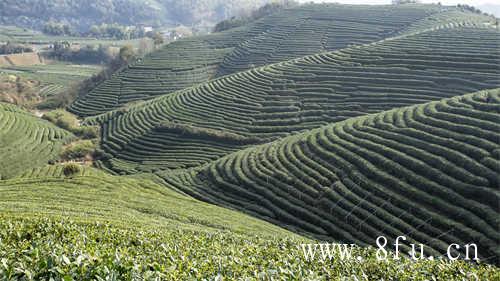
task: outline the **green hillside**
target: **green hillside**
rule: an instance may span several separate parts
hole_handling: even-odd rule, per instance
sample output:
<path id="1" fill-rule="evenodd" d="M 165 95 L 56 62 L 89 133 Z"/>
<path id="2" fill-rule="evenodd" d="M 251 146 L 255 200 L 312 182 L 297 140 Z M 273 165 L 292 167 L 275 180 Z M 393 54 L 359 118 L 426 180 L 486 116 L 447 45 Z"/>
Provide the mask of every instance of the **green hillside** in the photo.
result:
<path id="1" fill-rule="evenodd" d="M 456 8 L 433 5 L 369 6 L 328 4 L 298 6 L 263 18 L 251 24 L 224 32 L 181 40 L 168 45 L 120 72 L 74 103 L 69 110 L 81 116 L 96 115 L 138 100 L 143 100 L 166 94 L 201 83 L 213 78 L 268 64 L 322 52 L 378 41 L 382 39 L 420 29 L 446 25 L 471 25 L 491 21 L 491 18 L 466 11 L 461 11 Z"/>
<path id="2" fill-rule="evenodd" d="M 0 25 L 0 39 L 31 40 L 64 38 L 82 43 L 95 40 L 89 37 L 46 36 L 19 26 L 41 26 L 48 21 L 70 25 L 80 29 L 98 22 L 115 22 L 130 31 L 153 26 L 155 39 L 171 23 L 180 32 L 183 19 L 193 31 L 215 18 L 226 18 L 214 29 L 225 31 L 172 40 L 144 57 L 135 56 L 130 48 L 120 49 L 119 61 L 130 57 L 130 63 L 111 75 L 104 74 L 92 80 L 104 81 L 87 93 L 76 90 L 90 87 L 76 84 L 102 68 L 56 63 L 45 65 L 5 67 L 0 72 L 0 98 L 10 103 L 0 103 L 0 281 L 78 281 L 158 280 L 249 281 L 345 281 L 349 280 L 426 281 L 500 280 L 500 32 L 497 19 L 467 5 L 395 3 L 391 5 L 301 4 L 282 0 L 250 13 L 247 8 L 270 0 L 189 0 L 88 0 L 8 0 L 0 3 Z M 241 12 L 242 17 L 228 18 L 228 10 Z M 94 41 L 109 44 L 112 39 Z"/>
<path id="3" fill-rule="evenodd" d="M 0 166 L 0 178 L 7 178 L 15 175 L 29 168 L 46 165 L 48 161 L 57 157 L 64 144 L 71 140 L 72 134 L 53 125 L 53 124 L 39 118 L 13 105 L 0 103 L 0 156 L 2 163 Z"/>
<path id="4" fill-rule="evenodd" d="M 0 191 L 2 195 L 0 202 L 0 208 L 4 216 L 30 218 L 30 217 L 69 218 L 75 222 L 89 223 L 98 221 L 110 223 L 117 226 L 131 228 L 135 227 L 162 228 L 203 231 L 227 231 L 251 236 L 256 235 L 269 236 L 284 235 L 292 235 L 272 225 L 235 212 L 195 200 L 189 197 L 183 196 L 171 190 L 147 180 L 141 180 L 124 177 L 117 177 L 108 175 L 98 169 L 81 167 L 79 174 L 68 178 L 61 173 L 63 165 L 49 165 L 9 180 L 0 181 Z"/>
<path id="5" fill-rule="evenodd" d="M 245 147 L 270 141 L 297 131 L 310 129 L 349 118 L 399 107 L 428 102 L 483 89 L 499 87 L 500 63 L 499 45 L 500 33 L 494 28 L 460 27 L 448 27 L 396 37 L 370 44 L 314 55 L 250 70 L 227 76 L 134 106 L 89 119 L 89 123 L 102 123 L 102 148 L 109 154 L 102 166 L 117 172 L 131 173 L 198 166 Z"/>
<path id="6" fill-rule="evenodd" d="M 495 89 L 350 119 L 271 143 L 239 151 L 202 167 L 182 173 L 158 172 L 168 184 L 197 198 L 228 207 L 239 209 L 278 224 L 314 234 L 318 237 L 331 237 L 339 241 L 347 241 L 362 245 L 371 245 L 375 236 L 383 235 L 392 239 L 399 235 L 406 235 L 409 239 L 404 243 L 421 243 L 426 245 L 429 254 L 436 255 L 443 254 L 451 243 L 462 245 L 474 240 L 478 245 L 482 260 L 492 262 L 500 255 L 498 244 L 500 237 L 498 230 L 499 216 L 500 129 L 500 89 Z"/>
<path id="7" fill-rule="evenodd" d="M 300 249 L 300 244 L 309 241 L 266 223 L 239 213 L 197 201 L 145 180 L 108 176 L 96 170 L 84 169 L 85 176 L 75 176 L 70 178 L 58 177 L 51 168 L 39 169 L 36 179 L 29 177 L 0 181 L 0 255 L 0 278 L 8 280 L 100 280 L 107 278 L 118 280 L 286 280 L 336 280 L 347 275 L 368 275 L 373 278 L 397 278 L 403 280 L 409 277 L 424 278 L 431 276 L 453 280 L 461 280 L 475 275 L 484 280 L 494 280 L 500 273 L 496 267 L 463 262 L 430 261 L 426 260 L 417 262 L 404 258 L 396 262 L 376 261 L 373 250 L 357 249 L 352 254 L 362 256 L 364 261 L 350 260 L 325 262 L 305 262 Z"/>

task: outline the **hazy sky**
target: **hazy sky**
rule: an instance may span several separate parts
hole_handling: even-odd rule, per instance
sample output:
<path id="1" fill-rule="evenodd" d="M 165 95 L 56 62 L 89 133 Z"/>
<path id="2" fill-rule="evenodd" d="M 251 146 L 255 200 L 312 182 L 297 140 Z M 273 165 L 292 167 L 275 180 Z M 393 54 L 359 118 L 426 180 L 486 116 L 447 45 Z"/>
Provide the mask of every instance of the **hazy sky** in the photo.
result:
<path id="1" fill-rule="evenodd" d="M 442 0 L 423 0 L 420 2 L 427 3 L 435 3 L 440 2 L 444 5 L 467 4 L 472 5 L 493 4 L 497 4 L 500 2 L 497 0 Z M 315 0 L 312 2 L 335 2 L 349 4 L 390 4 L 392 0 Z M 299 2 L 310 2 L 310 0 L 299 0 Z"/>

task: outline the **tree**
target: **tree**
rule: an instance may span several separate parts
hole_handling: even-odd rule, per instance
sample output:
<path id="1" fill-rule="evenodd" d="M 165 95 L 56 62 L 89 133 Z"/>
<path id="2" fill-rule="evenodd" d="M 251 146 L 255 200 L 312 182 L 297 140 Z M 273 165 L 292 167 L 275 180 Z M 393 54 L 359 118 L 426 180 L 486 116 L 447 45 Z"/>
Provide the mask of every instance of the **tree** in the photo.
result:
<path id="1" fill-rule="evenodd" d="M 50 21 L 46 23 L 45 23 L 42 29 L 43 32 L 47 34 L 54 35 L 70 35 L 74 34 L 70 26 L 65 24 Z"/>
<path id="2" fill-rule="evenodd" d="M 135 59 L 135 52 L 132 46 L 130 45 L 126 45 L 122 47 L 121 47 L 119 52 L 119 56 L 122 61 L 127 62 L 131 61 L 134 57 Z"/>
<path id="3" fill-rule="evenodd" d="M 155 47 L 164 43 L 164 39 L 161 33 L 160 32 L 156 32 L 153 36 L 153 39 Z"/>
<path id="4" fill-rule="evenodd" d="M 23 45 L 17 44 L 13 44 L 9 42 L 5 43 L 7 44 L 1 45 L 0 46 L 0 55 L 5 54 L 11 54 L 27 52 L 33 52 L 33 50 L 31 47 Z"/>

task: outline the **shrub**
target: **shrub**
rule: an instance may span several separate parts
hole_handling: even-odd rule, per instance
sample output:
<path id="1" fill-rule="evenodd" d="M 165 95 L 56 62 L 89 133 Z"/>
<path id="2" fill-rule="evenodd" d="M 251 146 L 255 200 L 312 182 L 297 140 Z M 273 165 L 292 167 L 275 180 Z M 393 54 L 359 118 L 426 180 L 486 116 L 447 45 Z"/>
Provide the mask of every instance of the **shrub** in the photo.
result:
<path id="1" fill-rule="evenodd" d="M 84 140 L 72 144 L 66 147 L 62 153 L 61 156 L 64 160 L 73 160 L 87 158 L 92 158 L 94 154 L 96 148 L 96 144 L 93 142 L 89 140 Z"/>
<path id="2" fill-rule="evenodd" d="M 191 125 L 181 124 L 169 122 L 162 122 L 156 126 L 156 130 L 170 132 L 182 135 L 186 135 L 195 138 L 207 140 L 213 140 L 225 143 L 232 144 L 239 144 L 243 145 L 250 144 L 256 144 L 266 142 L 262 139 L 257 137 L 249 137 L 230 132 L 217 130 L 206 128 L 198 127 Z"/>
<path id="3" fill-rule="evenodd" d="M 70 177 L 80 172 L 80 166 L 76 164 L 72 163 L 71 163 L 64 165 L 63 169 L 63 173 L 66 177 Z"/>
<path id="4" fill-rule="evenodd" d="M 50 122 L 63 129 L 67 130 L 72 131 L 76 129 L 78 125 L 78 121 L 76 117 L 70 113 L 66 111 L 61 109 L 57 109 L 49 112 L 43 115 L 42 118 L 49 121 Z"/>
<path id="5" fill-rule="evenodd" d="M 99 135 L 99 131 L 98 127 L 94 126 L 82 126 L 84 127 L 77 128 L 72 131 L 74 134 L 82 138 L 83 139 L 94 139 L 98 137 Z"/>

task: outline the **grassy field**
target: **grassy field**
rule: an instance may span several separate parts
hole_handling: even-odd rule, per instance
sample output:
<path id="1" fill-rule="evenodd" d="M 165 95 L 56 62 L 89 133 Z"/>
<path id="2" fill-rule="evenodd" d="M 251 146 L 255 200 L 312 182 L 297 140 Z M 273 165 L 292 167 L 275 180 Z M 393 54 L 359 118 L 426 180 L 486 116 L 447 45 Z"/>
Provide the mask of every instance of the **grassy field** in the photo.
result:
<path id="1" fill-rule="evenodd" d="M 304 5 L 265 17 L 249 25 L 219 33 L 177 41 L 148 56 L 142 61 L 131 65 L 72 105 L 72 111 L 83 116 L 96 115 L 138 100 L 146 100 L 205 82 L 210 79 L 265 65 L 316 53 L 335 50 L 355 45 L 360 45 L 423 29 L 447 25 L 480 25 L 493 19 L 485 16 L 461 11 L 456 8 L 433 5 L 368 6 L 350 5 L 325 4 L 321 5 Z"/>
<path id="2" fill-rule="evenodd" d="M 0 182 L 0 207 L 2 211 L 0 223 L 0 278 L 8 280 L 38 280 L 43 279 L 64 280 L 148 280 L 247 280 L 339 280 L 343 277 L 365 275 L 371 280 L 382 278 L 425 280 L 433 277 L 442 280 L 459 280 L 477 275 L 482 280 L 494 280 L 500 273 L 496 268 L 485 264 L 478 265 L 462 262 L 449 263 L 443 260 L 415 262 L 405 258 L 397 262 L 376 261 L 373 249 L 356 249 L 353 254 L 364 257 L 364 261 L 360 262 L 355 259 L 343 261 L 311 262 L 304 260 L 299 244 L 311 242 L 269 224 L 239 213 L 197 201 L 164 188 L 146 180 L 109 176 L 99 171 L 84 169 L 83 174 L 65 178 L 51 168 L 38 169 L 37 178 L 23 177 Z"/>
<path id="3" fill-rule="evenodd" d="M 348 48 L 333 52 L 327 52 L 237 73 L 120 110 L 87 119 L 91 123 L 101 123 L 103 133 L 102 146 L 111 156 L 102 164 L 112 170 L 125 173 L 196 167 L 248 146 L 265 142 L 296 132 L 313 128 L 354 117 L 414 104 L 418 104 L 484 89 L 499 87 L 499 69 L 500 57 L 498 51 L 499 31 L 492 28 L 462 27 L 446 27 L 402 36 L 366 45 Z M 94 99 L 92 103 L 97 104 L 100 100 Z"/>

